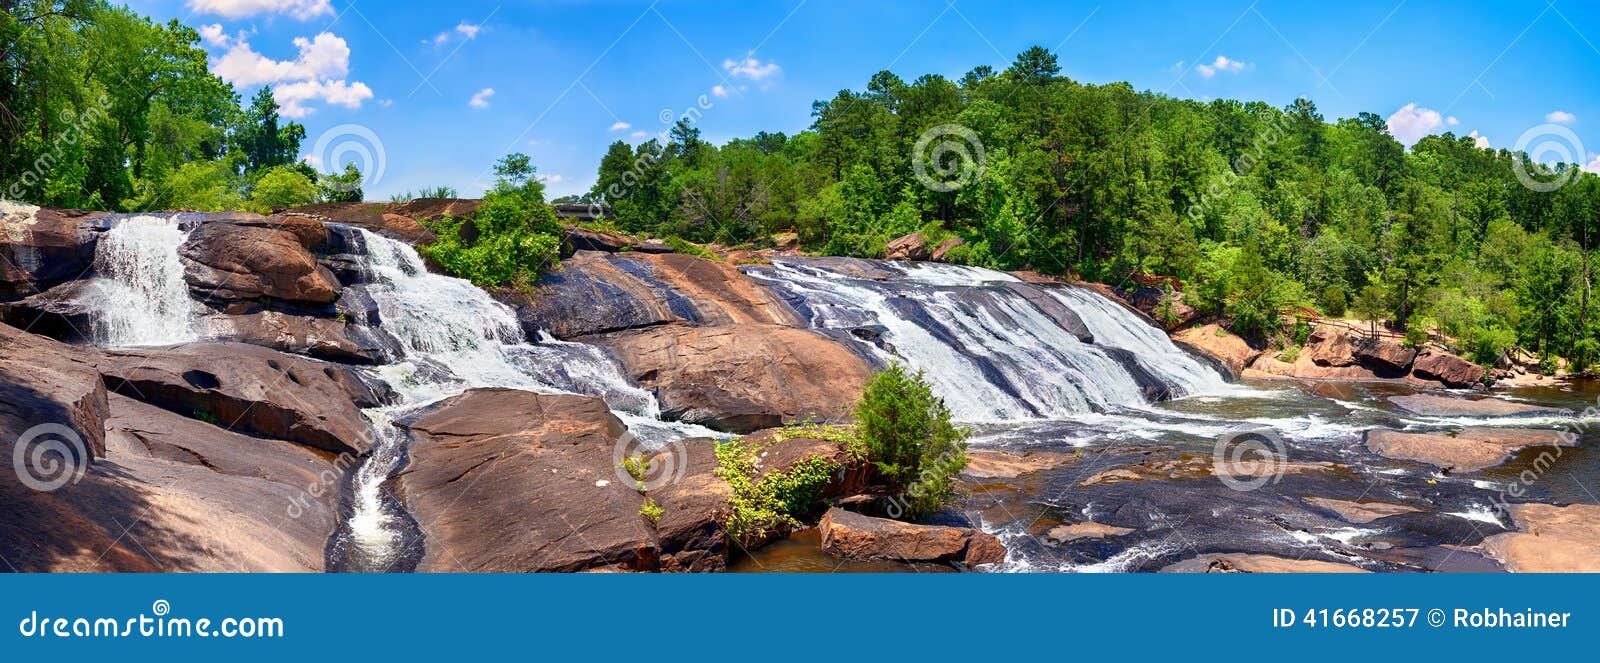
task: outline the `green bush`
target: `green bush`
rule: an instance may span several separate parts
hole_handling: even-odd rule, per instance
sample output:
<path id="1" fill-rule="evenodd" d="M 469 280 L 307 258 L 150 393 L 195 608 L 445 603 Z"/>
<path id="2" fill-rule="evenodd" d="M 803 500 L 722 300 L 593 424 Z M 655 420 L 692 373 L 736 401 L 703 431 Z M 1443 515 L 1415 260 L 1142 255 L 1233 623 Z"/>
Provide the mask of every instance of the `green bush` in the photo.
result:
<path id="1" fill-rule="evenodd" d="M 318 190 L 316 184 L 302 172 L 292 167 L 281 166 L 273 168 L 262 175 L 255 185 L 251 197 L 251 201 L 266 209 L 293 207 L 310 204 L 318 200 Z"/>
<path id="2" fill-rule="evenodd" d="M 718 261 L 722 261 L 723 258 L 710 250 L 676 236 L 670 236 L 663 239 L 663 243 L 673 248 L 676 252 L 697 257 Z"/>
<path id="3" fill-rule="evenodd" d="M 535 170 L 525 155 L 512 154 L 496 165 L 497 183 L 484 197 L 470 222 L 449 217 L 426 223 L 438 236 L 435 242 L 418 248 L 419 253 L 443 266 L 454 274 L 483 287 L 505 286 L 530 287 L 542 273 L 558 263 L 561 228 L 552 208 L 545 202 L 543 186 L 534 176 Z M 464 232 L 469 222 L 472 231 Z"/>
<path id="4" fill-rule="evenodd" d="M 908 515 L 914 516 L 935 511 L 953 495 L 952 478 L 966 466 L 965 440 L 969 432 L 952 424 L 949 411 L 942 400 L 935 396 L 922 373 L 910 374 L 904 366 L 895 364 L 873 376 L 855 409 L 857 428 L 868 458 L 889 483 L 908 492 Z"/>
<path id="5" fill-rule="evenodd" d="M 770 534 L 797 527 L 800 519 L 818 504 L 827 485 L 840 466 L 835 460 L 815 456 L 804 459 L 785 472 L 772 472 L 758 480 L 757 459 L 758 448 L 755 443 L 740 439 L 718 444 L 715 453 L 719 464 L 715 474 L 729 484 L 734 495 L 729 499 L 730 510 L 725 525 L 730 536 L 742 544 L 754 543 Z"/>

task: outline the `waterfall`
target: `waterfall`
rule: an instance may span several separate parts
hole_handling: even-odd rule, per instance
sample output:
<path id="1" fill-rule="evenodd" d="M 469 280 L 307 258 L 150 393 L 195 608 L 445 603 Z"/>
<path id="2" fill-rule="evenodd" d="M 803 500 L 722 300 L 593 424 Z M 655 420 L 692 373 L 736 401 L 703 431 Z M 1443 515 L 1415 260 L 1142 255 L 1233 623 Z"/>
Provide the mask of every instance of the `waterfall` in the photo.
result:
<path id="1" fill-rule="evenodd" d="M 750 275 L 767 282 L 818 329 L 850 343 L 882 362 L 901 362 L 923 371 L 958 420 L 973 422 L 1055 419 L 1146 404 L 1153 388 L 1175 397 L 1224 386 L 1223 377 L 1173 346 L 1164 334 L 1096 294 L 1073 288 L 1027 284 L 1007 274 L 972 267 L 837 260 L 778 259 L 771 267 L 749 268 Z M 1043 306 L 1048 302 L 1059 303 L 1077 317 L 1094 339 L 1087 343 Z"/>
<path id="2" fill-rule="evenodd" d="M 87 290 L 95 311 L 93 335 L 97 344 L 110 347 L 166 345 L 197 340 L 192 304 L 179 251 L 187 236 L 175 216 L 140 215 L 119 220 L 98 239 L 93 267 L 94 276 Z"/>
<path id="3" fill-rule="evenodd" d="M 347 569 L 382 570 L 397 568 L 403 555 L 408 524 L 403 511 L 385 491 L 388 479 L 405 464 L 406 440 L 389 422 L 392 416 L 476 387 L 511 387 L 541 393 L 575 393 L 601 397 L 640 442 L 648 447 L 687 437 L 726 437 L 701 426 L 660 421 L 660 406 L 652 393 L 632 383 L 606 352 L 599 347 L 542 337 L 537 344 L 526 342 L 514 312 L 468 281 L 430 273 L 412 246 L 357 228 L 363 272 L 372 281 L 364 286 L 377 305 L 381 331 L 395 337 L 404 354 L 399 362 L 372 369 L 401 396 L 399 404 L 367 412 L 379 437 L 371 455 L 354 474 L 351 512 L 345 524 L 348 531 L 337 544 L 337 566 Z"/>

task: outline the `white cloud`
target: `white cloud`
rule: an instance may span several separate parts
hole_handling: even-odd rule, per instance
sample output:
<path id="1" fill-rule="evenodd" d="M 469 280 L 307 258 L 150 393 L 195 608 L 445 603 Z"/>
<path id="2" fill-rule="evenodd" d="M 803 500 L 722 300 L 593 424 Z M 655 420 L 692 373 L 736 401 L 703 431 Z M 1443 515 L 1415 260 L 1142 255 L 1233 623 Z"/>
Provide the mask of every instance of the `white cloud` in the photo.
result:
<path id="1" fill-rule="evenodd" d="M 626 122 L 618 121 L 609 127 L 609 130 L 614 132 L 619 131 L 630 129 L 632 125 Z"/>
<path id="2" fill-rule="evenodd" d="M 1196 65 L 1195 70 L 1204 78 L 1210 78 L 1219 72 L 1228 73 L 1238 73 L 1249 67 L 1248 63 L 1228 58 L 1220 54 L 1212 63 Z"/>
<path id="3" fill-rule="evenodd" d="M 481 109 L 490 107 L 489 99 L 495 94 L 494 88 L 484 88 L 477 93 L 470 99 L 469 104 L 471 107 Z"/>
<path id="4" fill-rule="evenodd" d="M 364 101 L 373 98 L 373 91 L 363 82 L 348 82 L 340 78 L 339 80 L 309 80 L 283 84 L 274 89 L 274 97 L 282 107 L 281 111 L 284 116 L 297 119 L 310 115 L 315 110 L 306 106 L 306 102 L 318 100 L 331 105 L 337 105 L 354 110 L 359 109 Z"/>
<path id="5" fill-rule="evenodd" d="M 648 137 L 650 135 L 648 132 L 640 130 L 641 131 L 635 131 L 630 134 L 630 137 L 637 139 Z"/>
<path id="6" fill-rule="evenodd" d="M 1456 126 L 1460 124 L 1459 119 L 1454 116 L 1450 116 L 1446 118 L 1446 123 L 1450 126 Z"/>
<path id="7" fill-rule="evenodd" d="M 425 40 L 423 44 L 430 44 L 435 47 L 440 47 L 451 41 L 455 35 L 459 35 L 470 41 L 476 38 L 483 28 L 478 24 L 472 24 L 462 21 L 453 30 L 449 30 L 438 33 L 435 37 L 430 40 Z"/>
<path id="8" fill-rule="evenodd" d="M 1600 174 L 1600 154 L 1592 154 L 1592 160 L 1586 165 L 1582 167 L 1583 171 L 1596 174 Z"/>
<path id="9" fill-rule="evenodd" d="M 300 52 L 294 61 L 277 61 L 255 52 L 249 43 L 240 39 L 214 64 L 212 71 L 224 80 L 239 86 L 250 86 L 287 81 L 342 77 L 348 74 L 350 50 L 345 40 L 329 32 L 323 32 L 311 40 L 299 36 L 293 42 Z"/>
<path id="10" fill-rule="evenodd" d="M 316 16 L 334 13 L 330 0 L 188 0 L 187 6 L 196 13 L 218 15 L 232 19 L 236 19 L 265 14 L 280 14 L 289 15 L 302 21 Z"/>
<path id="11" fill-rule="evenodd" d="M 717 97 L 725 97 L 729 94 L 728 89 L 721 85 L 714 85 L 711 90 L 712 94 Z"/>
<path id="12" fill-rule="evenodd" d="M 232 39 L 220 24 L 212 24 L 208 25 L 203 25 L 198 28 L 199 33 L 205 43 L 213 47 L 226 48 L 230 46 Z"/>
<path id="13" fill-rule="evenodd" d="M 383 108 L 387 108 L 392 107 L 394 103 L 394 99 L 382 99 L 377 102 L 379 106 Z"/>
<path id="14" fill-rule="evenodd" d="M 541 174 L 536 177 L 541 181 L 553 184 L 564 182 L 564 176 L 560 174 Z"/>
<path id="15" fill-rule="evenodd" d="M 1573 114 L 1562 110 L 1556 110 L 1546 115 L 1545 119 L 1549 122 L 1566 124 L 1575 121 L 1577 117 Z"/>
<path id="16" fill-rule="evenodd" d="M 757 59 L 748 57 L 739 60 L 727 59 L 722 66 L 735 78 L 746 78 L 756 81 L 763 81 L 779 73 L 782 69 L 775 63 L 770 61 L 763 63 Z"/>
<path id="17" fill-rule="evenodd" d="M 1438 111 L 1418 106 L 1413 102 L 1402 107 L 1386 119 L 1391 135 L 1403 145 L 1410 146 L 1439 126 L 1444 119 Z"/>
<path id="18" fill-rule="evenodd" d="M 230 40 L 227 52 L 213 63 L 212 72 L 238 87 L 274 85 L 274 94 L 285 116 L 298 119 L 315 112 L 306 103 L 314 100 L 358 110 L 364 101 L 373 97 L 373 91 L 363 82 L 346 80 L 349 72 L 350 49 L 345 39 L 324 31 L 313 38 L 297 37 L 292 42 L 299 52 L 294 60 L 274 60 L 255 51 L 242 35 Z"/>
<path id="19" fill-rule="evenodd" d="M 1474 143 L 1477 148 L 1487 149 L 1491 147 L 1488 139 L 1477 131 L 1473 130 L 1467 136 L 1474 139 Z"/>

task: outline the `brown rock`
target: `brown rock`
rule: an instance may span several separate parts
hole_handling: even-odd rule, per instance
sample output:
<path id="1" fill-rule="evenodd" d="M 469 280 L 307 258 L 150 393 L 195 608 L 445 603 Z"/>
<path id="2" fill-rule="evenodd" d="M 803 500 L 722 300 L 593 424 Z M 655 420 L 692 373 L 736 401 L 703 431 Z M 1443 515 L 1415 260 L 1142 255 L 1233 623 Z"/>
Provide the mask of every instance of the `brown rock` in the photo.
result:
<path id="1" fill-rule="evenodd" d="M 962 238 L 958 237 L 953 237 L 940 242 L 931 255 L 932 260 L 938 262 L 946 262 L 950 251 L 958 247 L 966 245 L 966 241 Z"/>
<path id="2" fill-rule="evenodd" d="M 1425 416 L 1465 416 L 1484 417 L 1538 415 L 1557 416 L 1570 413 L 1562 409 L 1538 406 L 1492 398 L 1469 398 L 1428 394 L 1415 394 L 1389 397 L 1390 402 L 1409 412 Z"/>
<path id="3" fill-rule="evenodd" d="M 827 554 L 852 560 L 883 560 L 907 562 L 955 562 L 969 567 L 1004 562 L 1005 549 L 995 536 L 974 529 L 913 524 L 862 515 L 835 508 L 825 514 L 818 526 L 822 535 L 821 548 Z"/>
<path id="4" fill-rule="evenodd" d="M 1600 505 L 1573 505 L 1563 507 L 1545 504 L 1512 504 L 1509 509 L 1519 531 L 1499 534 L 1486 538 L 1480 546 L 1512 572 L 1555 573 L 1600 573 Z"/>
<path id="5" fill-rule="evenodd" d="M 1260 353 L 1241 338 L 1223 329 L 1219 325 L 1212 323 L 1182 330 L 1172 336 L 1173 341 L 1181 347 L 1199 355 L 1212 358 L 1217 364 L 1225 368 L 1231 377 L 1238 378 L 1243 372 Z"/>
<path id="6" fill-rule="evenodd" d="M 65 283 L 17 301 L 0 304 L 0 321 L 32 333 L 46 336 L 69 343 L 93 342 L 95 333 L 95 321 L 99 316 L 99 308 L 104 305 L 94 301 L 94 279 L 85 279 Z"/>
<path id="7" fill-rule="evenodd" d="M 42 424 L 57 424 L 68 427 L 80 440 L 89 457 L 97 458 L 105 456 L 105 420 L 108 415 L 107 393 L 91 360 L 84 358 L 80 350 L 40 336 L 31 335 L 9 326 L 0 325 L 0 420 L 6 427 L 2 442 L 10 446 L 29 429 Z"/>
<path id="8" fill-rule="evenodd" d="M 231 343 L 197 343 L 170 348 L 108 351 L 97 362 L 107 389 L 175 412 L 214 420 L 223 428 L 296 442 L 335 453 L 365 454 L 372 446 L 371 430 L 360 409 L 382 405 L 388 395 L 346 366 L 318 361 L 247 344 Z"/>
<path id="9" fill-rule="evenodd" d="M 104 212 L 42 208 L 0 200 L 0 299 L 10 299 L 40 292 L 61 283 L 81 277 L 93 264 L 97 239 L 100 232 L 106 229 Z"/>
<path id="10" fill-rule="evenodd" d="M 664 511 L 655 525 L 656 540 L 660 550 L 660 570 L 702 572 L 724 570 L 728 561 L 728 537 L 723 525 L 730 510 L 729 501 L 733 494 L 732 488 L 715 474 L 718 464 L 715 455 L 715 439 L 689 439 L 671 444 L 650 458 L 652 473 L 679 473 L 681 467 L 681 476 L 649 491 L 649 495 Z"/>
<path id="11" fill-rule="evenodd" d="M 626 429 L 599 398 L 570 395 L 543 395 L 511 389 L 477 389 L 445 400 L 408 423 L 413 436 L 410 462 L 399 478 L 399 491 L 428 540 L 419 571 L 558 572 L 614 567 L 630 570 L 680 569 L 711 570 L 725 565 L 725 549 L 713 529 L 723 488 L 704 475 L 714 462 L 705 455 L 705 440 L 683 441 L 687 476 L 652 492 L 662 509 L 662 538 L 640 513 L 644 500 L 617 467 Z"/>
<path id="12" fill-rule="evenodd" d="M 1306 357 L 1317 366 L 1330 367 L 1343 367 L 1352 366 L 1357 363 L 1355 345 L 1344 330 L 1329 326 L 1319 326 L 1310 335 L 1301 350 L 1301 356 Z"/>
<path id="13" fill-rule="evenodd" d="M 249 223 L 214 221 L 199 224 L 179 251 L 186 265 L 186 279 L 195 295 L 207 300 L 250 300 L 262 297 L 307 304 L 329 304 L 338 297 L 340 284 L 330 271 L 319 263 L 293 230 Z"/>
<path id="14" fill-rule="evenodd" d="M 871 373 L 863 360 L 839 343 L 808 330 L 764 324 L 737 324 L 712 327 L 671 325 L 585 338 L 611 349 L 631 377 L 656 393 L 668 417 L 731 432 L 748 432 L 810 418 L 832 421 L 844 420 Z"/>
<path id="15" fill-rule="evenodd" d="M 324 221 L 364 228 L 381 235 L 416 245 L 432 243 L 437 235 L 416 219 L 438 220 L 448 215 L 457 218 L 469 218 L 475 214 L 479 201 L 456 199 L 418 199 L 404 203 L 327 203 L 293 208 L 279 216 L 302 215 Z"/>
<path id="16" fill-rule="evenodd" d="M 1412 365 L 1413 374 L 1423 379 L 1436 380 L 1450 387 L 1457 388 L 1471 387 L 1481 381 L 1485 371 L 1483 367 L 1462 358 L 1434 348 L 1427 348 L 1419 354 Z"/>
<path id="17" fill-rule="evenodd" d="M 985 450 L 971 450 L 967 452 L 968 463 L 962 474 L 970 477 L 983 479 L 994 478 L 1015 478 L 1028 474 L 1052 469 L 1075 462 L 1078 458 L 1072 454 L 1047 451 L 1023 452 Z"/>
<path id="18" fill-rule="evenodd" d="M 1221 553 L 1189 559 L 1164 567 L 1160 572 L 1169 573 L 1369 573 L 1364 569 L 1348 564 L 1316 560 L 1297 560 L 1261 554 Z"/>
<path id="19" fill-rule="evenodd" d="M 339 363 L 370 365 L 383 363 L 397 350 L 386 346 L 372 334 L 364 333 L 346 322 L 269 311 L 242 315 L 216 315 L 208 318 L 209 339 L 240 342 Z"/>
<path id="20" fill-rule="evenodd" d="M 921 233 L 917 232 L 901 237 L 889 242 L 885 248 L 885 257 L 889 260 L 927 260 L 930 256 L 926 246 L 926 241 Z"/>
<path id="21" fill-rule="evenodd" d="M 570 257 L 579 251 L 593 251 L 609 253 L 616 253 L 632 247 L 633 243 L 631 238 L 617 234 L 588 229 L 576 226 L 567 226 L 564 230 L 561 248 L 561 254 L 564 258 Z"/>
<path id="22" fill-rule="evenodd" d="M 772 236 L 773 243 L 775 248 L 781 251 L 794 251 L 799 249 L 800 243 L 799 234 L 790 232 L 788 233 L 779 233 Z"/>
<path id="23" fill-rule="evenodd" d="M 1556 430 L 1502 429 L 1466 429 L 1453 436 L 1442 434 L 1415 434 L 1383 429 L 1368 431 L 1366 439 L 1367 447 L 1375 453 L 1391 458 L 1420 461 L 1441 467 L 1448 471 L 1473 471 L 1500 465 L 1521 449 L 1538 446 L 1560 447 L 1576 445 L 1575 437 Z"/>
<path id="24" fill-rule="evenodd" d="M 1335 512 L 1344 520 L 1357 524 L 1365 524 L 1381 518 L 1407 513 L 1421 512 L 1421 509 L 1405 505 L 1384 503 L 1374 501 L 1356 502 L 1316 497 L 1308 497 L 1303 499 L 1307 504 Z"/>
<path id="25" fill-rule="evenodd" d="M 1356 360 L 1379 371 L 1403 372 L 1409 369 L 1417 354 L 1417 350 L 1406 346 L 1398 340 L 1383 338 L 1357 344 L 1353 355 Z"/>
<path id="26" fill-rule="evenodd" d="M 1068 525 L 1062 525 L 1051 528 L 1045 537 L 1058 543 L 1063 543 L 1084 538 L 1091 538 L 1100 539 L 1125 535 L 1137 531 L 1130 528 L 1117 527 L 1093 522 L 1085 522 Z"/>

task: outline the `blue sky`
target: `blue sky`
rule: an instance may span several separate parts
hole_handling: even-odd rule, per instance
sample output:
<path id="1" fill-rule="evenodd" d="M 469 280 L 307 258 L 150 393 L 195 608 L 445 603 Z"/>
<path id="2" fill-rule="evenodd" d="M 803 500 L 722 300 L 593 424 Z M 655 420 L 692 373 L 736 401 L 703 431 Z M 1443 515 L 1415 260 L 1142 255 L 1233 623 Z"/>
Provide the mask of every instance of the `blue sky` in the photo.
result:
<path id="1" fill-rule="evenodd" d="M 315 162 L 362 161 L 375 176 L 370 142 L 381 143 L 383 173 L 365 192 L 378 201 L 394 192 L 444 183 L 474 196 L 485 186 L 490 163 L 512 150 L 531 153 L 554 195 L 587 191 L 606 145 L 620 138 L 634 143 L 665 130 L 660 117 L 703 104 L 703 135 L 718 142 L 762 130 L 796 132 L 809 126 L 811 103 L 845 88 L 860 89 L 872 73 L 886 68 L 909 80 L 928 72 L 956 78 L 980 63 L 1003 69 L 1021 49 L 1037 44 L 1056 49 L 1065 75 L 1088 83 L 1122 82 L 1178 97 L 1259 99 L 1281 106 L 1298 96 L 1311 97 L 1329 120 L 1367 110 L 1391 118 L 1392 130 L 1406 142 L 1426 133 L 1476 133 L 1493 147 L 1512 147 L 1523 135 L 1561 136 L 1557 149 L 1600 167 L 1600 7 L 1575 0 L 1464 4 L 1421 0 L 1321 3 L 1288 0 L 1184 2 L 873 2 L 822 0 L 758 2 L 463 0 L 444 2 L 317 0 L 132 0 L 132 8 L 161 20 L 176 18 L 206 34 L 213 69 L 248 95 L 270 81 L 289 112 L 307 127 L 306 156 Z"/>

